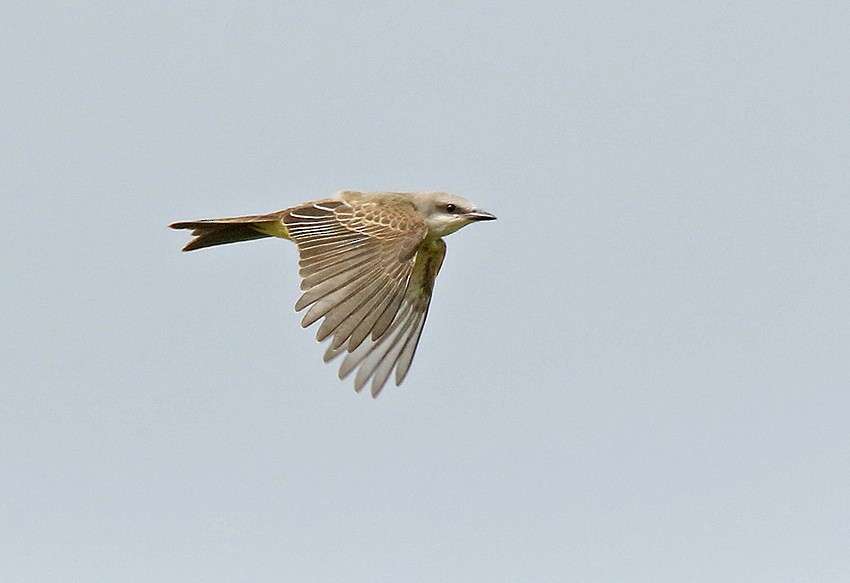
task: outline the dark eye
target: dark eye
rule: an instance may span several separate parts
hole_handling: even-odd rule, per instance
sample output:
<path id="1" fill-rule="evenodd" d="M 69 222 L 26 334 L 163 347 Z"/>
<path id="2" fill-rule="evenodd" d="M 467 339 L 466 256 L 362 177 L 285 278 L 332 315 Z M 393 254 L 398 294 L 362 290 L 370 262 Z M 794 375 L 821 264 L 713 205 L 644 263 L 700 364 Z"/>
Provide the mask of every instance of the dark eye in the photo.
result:
<path id="1" fill-rule="evenodd" d="M 448 204 L 447 204 L 445 208 L 446 212 L 450 214 L 454 214 L 456 212 L 457 208 L 455 204 L 450 203 Z"/>

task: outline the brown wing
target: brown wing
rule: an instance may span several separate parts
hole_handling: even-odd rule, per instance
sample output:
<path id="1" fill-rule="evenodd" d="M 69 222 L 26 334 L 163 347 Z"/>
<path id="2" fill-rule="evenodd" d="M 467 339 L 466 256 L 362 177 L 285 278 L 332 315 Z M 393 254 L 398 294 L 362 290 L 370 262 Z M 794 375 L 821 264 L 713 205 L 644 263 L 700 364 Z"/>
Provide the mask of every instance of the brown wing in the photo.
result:
<path id="1" fill-rule="evenodd" d="M 304 328 L 323 318 L 316 337 L 320 341 L 332 336 L 329 352 L 333 355 L 378 343 L 386 336 L 406 309 L 403 305 L 418 258 L 417 251 L 427 232 L 427 226 L 405 200 L 365 201 L 348 201 L 329 199 L 286 210 L 282 218 L 291 239 L 298 244 L 302 294 L 295 307 L 299 311 L 310 306 L 301 323 Z"/>
<path id="2" fill-rule="evenodd" d="M 397 386 L 403 381 L 409 369 L 421 336 L 431 300 L 434 282 L 445 256 L 445 242 L 441 239 L 423 242 L 417 252 L 413 269 L 401 306 L 385 333 L 378 337 L 373 336 L 352 349 L 346 354 L 339 371 L 340 378 L 345 378 L 356 369 L 355 388 L 359 392 L 371 378 L 371 395 L 376 398 L 394 369 Z M 327 361 L 342 352 L 330 346 L 325 355 Z"/>

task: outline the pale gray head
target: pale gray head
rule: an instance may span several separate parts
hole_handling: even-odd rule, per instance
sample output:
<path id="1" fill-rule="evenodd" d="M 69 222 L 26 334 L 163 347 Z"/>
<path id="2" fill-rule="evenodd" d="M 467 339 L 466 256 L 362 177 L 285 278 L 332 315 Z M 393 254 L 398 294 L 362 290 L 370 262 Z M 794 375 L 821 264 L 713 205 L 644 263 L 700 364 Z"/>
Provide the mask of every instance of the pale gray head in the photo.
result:
<path id="1" fill-rule="evenodd" d="M 428 225 L 430 237 L 442 237 L 452 233 L 472 222 L 484 220 L 493 220 L 497 218 L 490 213 L 478 209 L 473 203 L 462 197 L 442 192 L 420 192 L 411 194 L 414 205 Z"/>

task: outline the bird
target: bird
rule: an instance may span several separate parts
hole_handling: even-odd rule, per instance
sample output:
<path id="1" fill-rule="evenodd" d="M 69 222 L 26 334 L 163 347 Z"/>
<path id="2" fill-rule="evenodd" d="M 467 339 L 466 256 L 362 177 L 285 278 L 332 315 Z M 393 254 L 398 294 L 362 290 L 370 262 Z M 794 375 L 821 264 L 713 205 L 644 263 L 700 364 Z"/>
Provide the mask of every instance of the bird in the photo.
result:
<path id="1" fill-rule="evenodd" d="M 345 379 L 356 370 L 353 386 L 358 393 L 371 381 L 370 392 L 373 398 L 377 397 L 394 370 L 395 384 L 400 385 L 409 371 L 427 317 L 435 281 L 446 254 L 444 237 L 471 223 L 497 219 L 494 215 L 478 208 L 465 198 L 443 192 L 363 192 L 344 190 L 331 197 L 309 202 L 267 214 L 173 222 L 169 227 L 173 229 L 191 229 L 193 238 L 183 248 L 184 252 L 230 243 L 275 237 L 294 241 L 298 250 L 302 294 L 295 304 L 296 313 L 307 309 L 300 323 L 304 329 L 321 320 L 315 338 L 320 342 L 330 339 L 323 361 L 329 362 L 344 354 L 338 373 L 339 379 Z"/>

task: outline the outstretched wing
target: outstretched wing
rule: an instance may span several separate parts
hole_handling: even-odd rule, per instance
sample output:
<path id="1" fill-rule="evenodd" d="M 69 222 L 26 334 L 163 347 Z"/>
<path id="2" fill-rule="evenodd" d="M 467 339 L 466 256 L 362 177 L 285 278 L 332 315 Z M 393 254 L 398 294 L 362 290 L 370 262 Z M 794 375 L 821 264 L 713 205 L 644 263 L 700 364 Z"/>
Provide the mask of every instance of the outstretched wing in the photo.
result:
<path id="1" fill-rule="evenodd" d="M 371 395 L 376 398 L 395 368 L 395 385 L 401 384 L 410 368 L 427 316 L 435 280 L 444 259 L 446 246 L 442 238 L 423 242 L 416 253 L 414 266 L 400 308 L 385 333 L 378 337 L 373 336 L 347 352 L 340 368 L 339 375 L 342 380 L 356 369 L 355 388 L 359 392 L 371 378 Z M 342 352 L 329 346 L 324 360 L 330 360 Z"/>
<path id="2" fill-rule="evenodd" d="M 431 277 L 423 309 L 422 290 L 413 294 L 413 287 L 422 288 L 428 274 L 424 272 L 423 246 L 431 249 L 434 243 L 424 242 L 428 227 L 406 200 L 354 201 L 328 199 L 288 209 L 282 217 L 290 238 L 298 245 L 302 295 L 295 307 L 299 311 L 309 307 L 301 324 L 305 328 L 322 319 L 317 335 L 319 341 L 332 337 L 326 360 L 343 352 L 350 352 L 340 372 L 342 377 L 361 364 L 361 371 L 373 360 L 365 355 L 380 352 L 379 348 L 386 346 L 387 351 L 380 361 L 397 352 L 392 363 L 407 364 L 397 370 L 397 383 L 405 375 L 420 335 L 430 295 Z M 358 391 L 378 370 L 369 368 L 371 372 L 362 380 L 354 381 Z M 377 394 L 390 371 L 375 388 L 380 376 L 373 376 L 373 394 Z M 442 262 L 442 252 L 437 254 Z"/>

